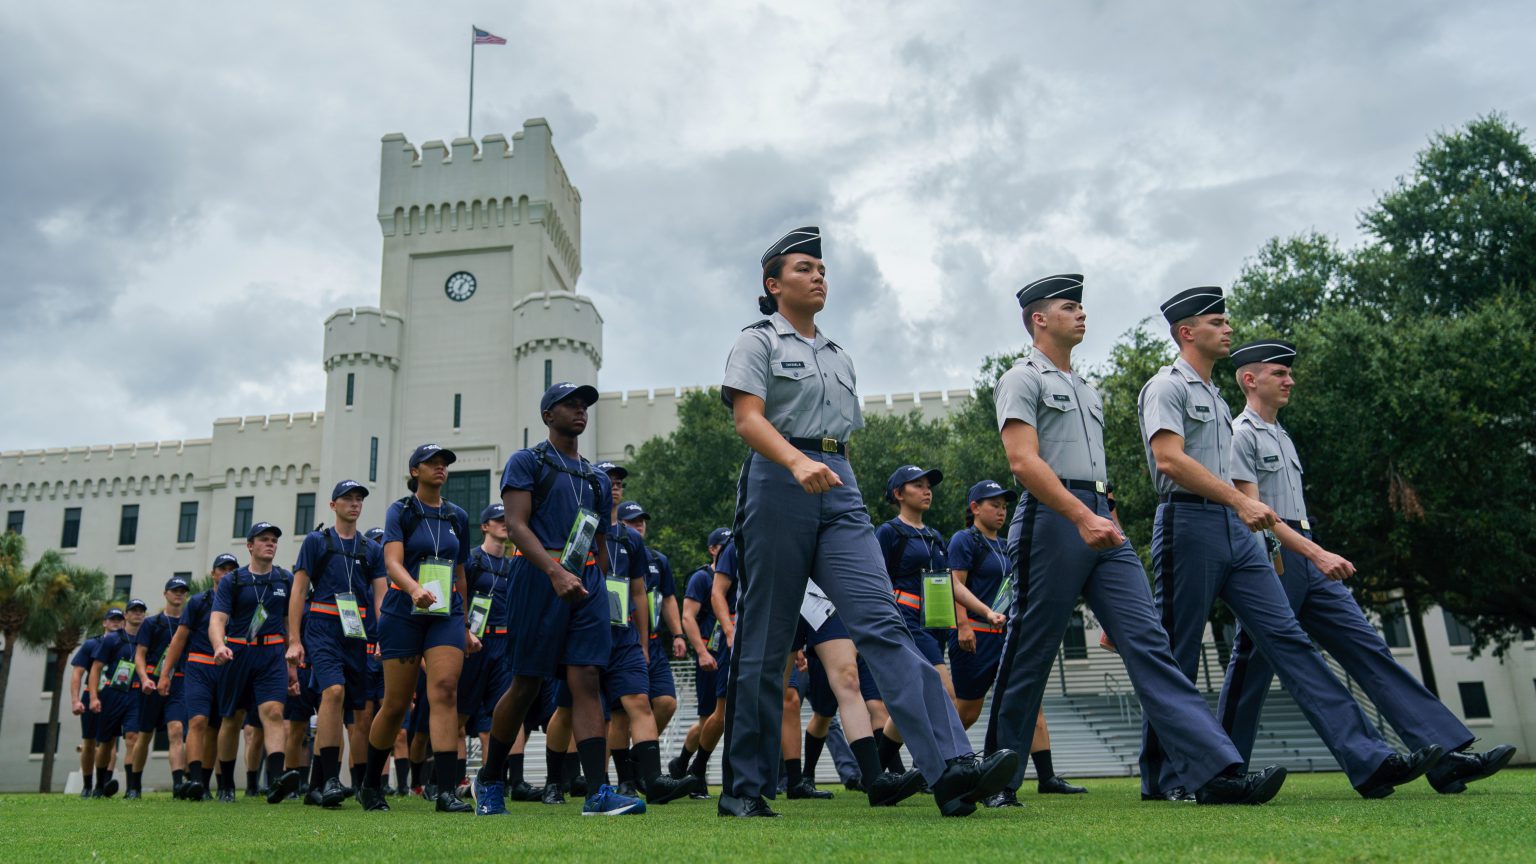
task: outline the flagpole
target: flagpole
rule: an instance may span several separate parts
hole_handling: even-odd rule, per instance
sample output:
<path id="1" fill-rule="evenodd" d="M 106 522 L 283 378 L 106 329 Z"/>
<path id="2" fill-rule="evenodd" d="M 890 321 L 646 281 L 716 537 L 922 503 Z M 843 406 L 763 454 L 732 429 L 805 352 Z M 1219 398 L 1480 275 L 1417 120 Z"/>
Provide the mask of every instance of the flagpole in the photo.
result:
<path id="1" fill-rule="evenodd" d="M 474 79 L 475 37 L 474 28 L 472 25 L 471 36 L 471 57 L 469 91 L 468 120 L 468 137 L 473 139 L 473 87 Z"/>

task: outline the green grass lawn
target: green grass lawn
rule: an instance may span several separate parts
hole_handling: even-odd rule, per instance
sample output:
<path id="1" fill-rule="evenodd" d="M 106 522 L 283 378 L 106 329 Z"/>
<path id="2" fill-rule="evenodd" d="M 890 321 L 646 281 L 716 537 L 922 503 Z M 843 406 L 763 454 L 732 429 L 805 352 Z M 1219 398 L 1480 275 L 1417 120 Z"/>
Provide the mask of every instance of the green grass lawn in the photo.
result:
<path id="1" fill-rule="evenodd" d="M 392 813 L 364 815 L 352 801 L 340 812 L 240 798 L 236 805 L 179 803 L 160 793 L 138 801 L 88 801 L 60 795 L 0 795 L 0 860 L 38 863 L 95 859 L 117 862 L 251 862 L 592 860 L 738 864 L 749 861 L 945 861 L 1026 860 L 1371 861 L 1484 862 L 1536 860 L 1536 770 L 1508 770 L 1458 796 L 1438 796 L 1422 780 L 1382 801 L 1362 801 L 1340 773 L 1292 775 L 1277 800 L 1263 807 L 1218 807 L 1140 802 L 1135 779 L 1086 780 L 1090 795 L 1070 797 L 1037 796 L 1026 783 L 1023 810 L 981 811 L 968 819 L 942 820 L 928 798 L 919 796 L 896 808 L 872 810 L 861 795 L 840 791 L 832 802 L 779 802 L 779 820 L 724 820 L 716 817 L 714 802 L 679 801 L 637 817 L 582 818 L 579 805 L 512 804 L 513 815 L 499 819 L 438 815 L 421 799 L 392 799 Z"/>

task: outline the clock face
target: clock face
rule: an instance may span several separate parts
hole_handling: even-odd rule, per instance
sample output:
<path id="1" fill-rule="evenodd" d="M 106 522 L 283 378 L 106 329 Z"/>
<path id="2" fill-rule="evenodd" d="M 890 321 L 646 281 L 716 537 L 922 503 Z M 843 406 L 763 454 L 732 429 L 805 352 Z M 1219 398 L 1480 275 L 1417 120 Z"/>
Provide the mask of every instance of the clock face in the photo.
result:
<path id="1" fill-rule="evenodd" d="M 461 302 L 470 298 L 475 292 L 477 285 L 475 277 L 467 271 L 459 271 L 450 275 L 447 279 L 444 286 L 445 294 L 452 300 Z"/>

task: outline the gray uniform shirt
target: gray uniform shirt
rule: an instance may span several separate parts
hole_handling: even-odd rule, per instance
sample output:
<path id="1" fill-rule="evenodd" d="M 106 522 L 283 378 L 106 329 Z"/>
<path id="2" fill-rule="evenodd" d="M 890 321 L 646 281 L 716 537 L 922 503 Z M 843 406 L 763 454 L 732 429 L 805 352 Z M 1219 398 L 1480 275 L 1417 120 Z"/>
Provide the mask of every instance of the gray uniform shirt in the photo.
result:
<path id="1" fill-rule="evenodd" d="M 1075 372 L 1063 372 L 1040 350 L 1034 347 L 1000 378 L 995 391 L 996 416 L 1000 431 L 1011 419 L 1020 420 L 1037 430 L 1041 457 L 1063 480 L 1108 481 L 1103 438 L 1103 406 L 1099 395 Z"/>
<path id="2" fill-rule="evenodd" d="M 1252 482 L 1257 485 L 1261 501 L 1268 505 L 1283 519 L 1305 523 L 1308 518 L 1303 495 L 1303 469 L 1293 442 L 1280 423 L 1269 424 L 1250 408 L 1246 408 L 1232 424 L 1231 474 L 1234 480 Z"/>
<path id="3" fill-rule="evenodd" d="M 1149 469 L 1158 493 L 1189 492 L 1158 471 L 1150 442 L 1157 432 L 1167 430 L 1184 437 L 1184 451 L 1220 480 L 1230 483 L 1232 478 L 1230 456 L 1232 432 L 1230 411 L 1214 385 L 1203 380 L 1188 362 L 1180 357 L 1170 366 L 1162 367 L 1141 390 L 1138 403 L 1140 428 Z"/>
<path id="4" fill-rule="evenodd" d="M 727 358 L 721 397 L 729 407 L 732 403 L 732 389 L 764 399 L 766 418 L 784 437 L 848 439 L 850 433 L 864 426 L 852 360 L 842 348 L 824 336 L 818 328 L 813 345 L 801 338 L 782 314 L 775 314 L 742 330 Z"/>

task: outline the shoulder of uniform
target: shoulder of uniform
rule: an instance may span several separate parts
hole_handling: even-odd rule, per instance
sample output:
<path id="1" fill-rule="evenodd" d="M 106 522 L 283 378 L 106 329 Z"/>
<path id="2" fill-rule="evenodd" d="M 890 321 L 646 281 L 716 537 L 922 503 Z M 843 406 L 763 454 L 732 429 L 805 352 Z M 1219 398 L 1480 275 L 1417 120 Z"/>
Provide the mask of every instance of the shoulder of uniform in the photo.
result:
<path id="1" fill-rule="evenodd" d="M 747 326 L 742 328 L 743 332 L 755 330 L 772 330 L 773 326 L 770 319 L 765 318 Z"/>

